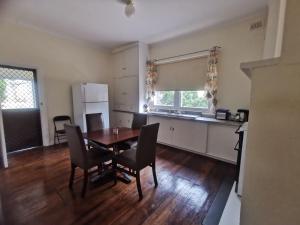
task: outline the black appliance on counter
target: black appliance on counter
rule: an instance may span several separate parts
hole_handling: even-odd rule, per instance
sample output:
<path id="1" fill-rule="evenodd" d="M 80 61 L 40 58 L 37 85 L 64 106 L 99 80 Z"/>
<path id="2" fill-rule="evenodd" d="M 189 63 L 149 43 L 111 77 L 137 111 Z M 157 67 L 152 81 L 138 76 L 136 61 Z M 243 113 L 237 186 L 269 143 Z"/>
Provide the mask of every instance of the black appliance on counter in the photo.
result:
<path id="1" fill-rule="evenodd" d="M 237 111 L 238 117 L 240 122 L 247 122 L 248 120 L 249 114 L 249 110 L 245 109 L 238 109 Z"/>

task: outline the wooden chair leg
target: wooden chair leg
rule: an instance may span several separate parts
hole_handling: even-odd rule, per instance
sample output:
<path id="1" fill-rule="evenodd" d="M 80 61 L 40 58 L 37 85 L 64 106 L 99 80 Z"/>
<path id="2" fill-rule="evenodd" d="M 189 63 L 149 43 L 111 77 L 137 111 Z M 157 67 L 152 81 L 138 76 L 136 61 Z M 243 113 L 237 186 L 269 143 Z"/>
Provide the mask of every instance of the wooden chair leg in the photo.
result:
<path id="1" fill-rule="evenodd" d="M 54 132 L 54 146 L 56 143 L 56 132 Z"/>
<path id="2" fill-rule="evenodd" d="M 143 196 L 141 187 L 140 178 L 140 171 L 137 171 L 136 174 L 136 179 L 137 187 L 139 195 L 139 200 L 142 200 Z"/>
<path id="3" fill-rule="evenodd" d="M 69 189 L 73 190 L 73 184 L 75 172 L 76 166 L 75 164 L 71 163 L 71 173 L 69 183 Z"/>
<path id="4" fill-rule="evenodd" d="M 82 190 L 81 195 L 82 198 L 86 197 L 85 196 L 86 190 L 88 182 L 88 170 L 84 170 L 84 177 Z"/>
<path id="5" fill-rule="evenodd" d="M 154 178 L 155 187 L 159 186 L 158 185 L 156 173 L 156 167 L 154 162 L 152 165 L 153 178 Z"/>

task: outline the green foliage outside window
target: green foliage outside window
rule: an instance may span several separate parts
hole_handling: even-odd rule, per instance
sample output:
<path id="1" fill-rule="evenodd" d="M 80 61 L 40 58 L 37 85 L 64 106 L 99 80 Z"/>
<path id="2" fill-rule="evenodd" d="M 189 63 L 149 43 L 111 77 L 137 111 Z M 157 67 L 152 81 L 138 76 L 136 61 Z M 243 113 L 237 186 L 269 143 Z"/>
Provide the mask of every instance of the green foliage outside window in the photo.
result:
<path id="1" fill-rule="evenodd" d="M 160 92 L 160 101 L 161 105 L 171 106 L 174 105 L 174 92 L 172 91 L 164 91 Z"/>
<path id="2" fill-rule="evenodd" d="M 205 96 L 205 91 L 156 91 L 155 93 L 154 104 L 158 106 L 181 107 L 179 108 L 208 108 L 208 102 Z M 179 98 L 175 98 L 175 94 L 179 96 Z M 180 102 L 178 102 L 178 101 L 180 97 Z"/>
<path id="3" fill-rule="evenodd" d="M 204 95 L 203 91 L 181 91 L 181 107 L 192 108 L 208 108 L 208 102 Z"/>

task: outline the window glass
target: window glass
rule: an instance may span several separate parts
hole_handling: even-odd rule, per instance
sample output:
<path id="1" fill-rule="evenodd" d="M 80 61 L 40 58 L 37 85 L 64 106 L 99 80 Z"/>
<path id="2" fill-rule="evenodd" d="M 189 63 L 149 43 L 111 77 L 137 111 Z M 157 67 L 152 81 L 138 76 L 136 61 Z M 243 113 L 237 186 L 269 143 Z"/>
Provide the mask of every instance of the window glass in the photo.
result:
<path id="1" fill-rule="evenodd" d="M 208 102 L 205 96 L 205 91 L 180 91 L 181 107 L 186 108 L 208 108 Z"/>
<path id="2" fill-rule="evenodd" d="M 0 67 L 0 97 L 1 105 L 2 109 L 16 109 L 33 108 L 37 108 L 34 74 L 32 71 L 23 69 L 15 69 Z"/>
<path id="3" fill-rule="evenodd" d="M 161 106 L 174 106 L 174 103 L 175 91 L 156 91 L 155 94 L 154 101 L 154 105 Z"/>

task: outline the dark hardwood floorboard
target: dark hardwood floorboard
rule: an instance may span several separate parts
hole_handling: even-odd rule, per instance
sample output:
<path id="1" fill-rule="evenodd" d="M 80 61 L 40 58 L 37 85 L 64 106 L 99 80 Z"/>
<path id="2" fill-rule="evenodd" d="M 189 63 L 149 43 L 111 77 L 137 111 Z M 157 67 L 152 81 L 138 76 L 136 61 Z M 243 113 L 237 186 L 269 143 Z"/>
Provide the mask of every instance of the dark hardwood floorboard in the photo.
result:
<path id="1" fill-rule="evenodd" d="M 169 224 L 176 225 L 200 225 L 212 204 L 225 177 L 234 177 L 234 166 L 198 155 L 159 145 L 157 149 L 157 173 L 159 185 L 155 190 L 151 167 L 147 168 L 141 172 L 141 181 L 144 197 L 142 201 L 138 201 L 135 179 L 129 185 L 119 182 L 114 187 L 112 181 L 100 186 L 91 185 L 84 200 L 80 196 L 83 174 L 81 170 L 76 171 L 73 193 L 68 188 L 68 180 L 70 172 L 70 165 L 68 148 L 63 146 L 44 149 L 38 149 L 17 153 L 9 156 L 10 169 L 0 169 L 0 189 L 1 193 L 0 200 L 0 224 L 7 225 L 51 225 L 55 224 L 64 225 L 92 225 L 96 224 L 123 225 Z"/>

